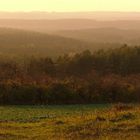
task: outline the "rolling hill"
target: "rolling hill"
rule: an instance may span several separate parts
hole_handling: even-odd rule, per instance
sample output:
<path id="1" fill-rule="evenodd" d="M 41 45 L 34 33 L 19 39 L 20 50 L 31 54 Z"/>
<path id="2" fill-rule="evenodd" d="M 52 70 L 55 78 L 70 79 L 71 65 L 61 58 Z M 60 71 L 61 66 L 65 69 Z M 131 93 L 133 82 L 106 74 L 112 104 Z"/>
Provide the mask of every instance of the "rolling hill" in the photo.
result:
<path id="1" fill-rule="evenodd" d="M 98 28 L 94 29 L 93 28 L 89 29 L 73 30 L 62 30 L 54 32 L 54 34 L 56 34 L 60 36 L 66 37 L 70 37 L 75 39 L 84 40 L 82 41 L 101 43 L 117 43 L 135 45 L 139 45 L 140 43 L 140 30 L 128 29 L 109 28 Z"/>
<path id="2" fill-rule="evenodd" d="M 99 21 L 91 19 L 51 19 L 53 20 L 47 19 L 0 19 L 0 27 L 16 28 L 20 29 L 36 31 L 41 32 L 48 33 L 46 32 L 61 30 L 76 30 L 98 28 L 110 28 L 125 29 L 129 29 L 140 30 L 140 20 L 122 20 L 104 21 Z"/>
<path id="3" fill-rule="evenodd" d="M 84 49 L 90 47 L 90 44 L 77 40 L 69 38 L 60 37 L 55 35 L 49 35 L 41 33 L 28 31 L 22 30 L 12 29 L 4 28 L 0 28 L 0 53 L 3 54 L 5 53 L 6 54 L 30 55 L 38 55 L 57 56 L 66 53 L 80 52 L 79 51 Z"/>
<path id="4" fill-rule="evenodd" d="M 11 28 L 21 30 L 26 30 L 30 31 L 43 33 L 43 35 L 47 33 L 48 34 L 54 37 L 55 36 L 60 36 L 64 38 L 72 38 L 78 40 L 95 43 L 124 43 L 131 44 L 135 45 L 140 44 L 140 20 L 124 20 L 104 21 L 98 21 L 91 19 L 0 19 L 0 27 L 3 28 Z"/>
<path id="5" fill-rule="evenodd" d="M 56 57 L 60 55 L 78 53 L 85 50 L 90 49 L 88 50 L 94 51 L 98 49 L 103 48 L 118 47 L 121 45 L 117 43 L 116 44 L 110 43 L 91 43 L 84 41 L 79 40 L 65 37 L 61 37 L 57 35 L 50 35 L 45 33 L 41 33 L 32 31 L 23 30 L 7 28 L 0 28 L 0 56 L 4 56 L 7 55 L 8 57 L 11 56 L 41 56 Z"/>

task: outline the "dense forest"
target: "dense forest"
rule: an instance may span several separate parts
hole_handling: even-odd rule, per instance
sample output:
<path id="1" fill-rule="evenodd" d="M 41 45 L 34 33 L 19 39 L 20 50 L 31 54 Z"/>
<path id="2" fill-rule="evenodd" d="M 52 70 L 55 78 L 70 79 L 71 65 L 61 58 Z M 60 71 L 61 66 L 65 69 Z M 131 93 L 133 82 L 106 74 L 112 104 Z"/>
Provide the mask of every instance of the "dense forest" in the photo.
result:
<path id="1" fill-rule="evenodd" d="M 102 49 L 92 52 L 88 50 L 78 53 L 71 55 L 67 54 L 57 57 L 57 59 L 53 59 L 50 57 L 40 57 L 42 56 L 37 57 L 31 56 L 22 61 L 22 63 L 10 59 L 5 60 L 1 59 L 0 64 L 0 104 L 72 104 L 95 103 L 109 103 L 126 102 L 124 103 L 140 102 L 140 47 L 138 46 L 131 47 L 127 45 L 122 45 L 122 47 L 109 49 Z"/>

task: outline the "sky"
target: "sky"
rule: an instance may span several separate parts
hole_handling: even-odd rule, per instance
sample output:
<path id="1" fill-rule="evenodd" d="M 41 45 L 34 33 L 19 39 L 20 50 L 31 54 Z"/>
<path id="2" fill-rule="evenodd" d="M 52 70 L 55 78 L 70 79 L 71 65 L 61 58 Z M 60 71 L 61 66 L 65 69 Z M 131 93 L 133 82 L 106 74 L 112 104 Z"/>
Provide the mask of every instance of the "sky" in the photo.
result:
<path id="1" fill-rule="evenodd" d="M 0 11 L 7 11 L 11 12 L 22 11 L 40 11 L 57 12 L 65 12 L 90 11 L 136 11 L 134 12 L 140 11 L 140 0 L 0 0 Z"/>

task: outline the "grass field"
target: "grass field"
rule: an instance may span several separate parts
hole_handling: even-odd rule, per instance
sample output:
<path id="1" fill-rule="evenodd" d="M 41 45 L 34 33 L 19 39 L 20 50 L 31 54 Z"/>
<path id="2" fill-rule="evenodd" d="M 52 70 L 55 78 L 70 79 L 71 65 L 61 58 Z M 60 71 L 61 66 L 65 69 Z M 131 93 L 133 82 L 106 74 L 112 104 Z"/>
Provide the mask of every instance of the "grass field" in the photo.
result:
<path id="1" fill-rule="evenodd" d="M 0 140 L 72 140 L 91 140 L 95 139 L 100 140 L 122 140 L 126 139 L 131 140 L 140 140 L 140 110 L 139 105 L 115 107 L 110 105 L 73 105 L 65 106 L 60 106 L 0 106 Z"/>

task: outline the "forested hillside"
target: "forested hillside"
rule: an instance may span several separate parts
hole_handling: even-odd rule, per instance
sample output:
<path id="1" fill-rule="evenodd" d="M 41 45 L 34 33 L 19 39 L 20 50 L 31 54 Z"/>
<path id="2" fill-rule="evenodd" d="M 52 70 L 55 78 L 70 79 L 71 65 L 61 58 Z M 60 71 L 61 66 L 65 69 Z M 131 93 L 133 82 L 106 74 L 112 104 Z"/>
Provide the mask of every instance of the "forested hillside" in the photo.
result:
<path id="1" fill-rule="evenodd" d="M 65 31 L 60 32 L 59 35 L 53 35 L 32 31 L 18 29 L 4 28 L 0 28 L 0 100 L 0 104 L 71 104 L 94 103 L 111 103 L 126 102 L 124 103 L 140 102 L 140 85 L 139 87 L 140 79 L 140 49 L 139 45 L 131 45 L 123 44 L 132 38 L 139 40 L 139 32 L 131 32 L 127 30 L 122 30 L 111 28 L 107 29 L 81 30 Z M 64 36 L 60 38 L 60 33 Z"/>
<path id="2" fill-rule="evenodd" d="M 14 29 L 4 28 L 0 28 L 0 54 L 2 55 L 6 54 L 10 56 L 12 55 L 15 56 L 21 55 L 24 56 L 33 56 L 31 55 L 40 56 L 46 56 L 44 55 L 51 56 L 57 56 L 66 53 L 73 53 L 81 51 L 85 49 L 87 49 L 92 46 L 90 43 L 85 43 L 85 42 L 73 39 L 61 37 L 54 35 L 49 35 L 41 33 L 28 31 Z"/>
<path id="3" fill-rule="evenodd" d="M 29 56 L 45 56 L 56 57 L 60 55 L 67 54 L 73 55 L 74 54 L 78 52 L 81 52 L 87 49 L 91 50 L 92 51 L 102 48 L 119 47 L 120 45 L 121 44 L 102 43 L 90 43 L 88 42 L 75 39 L 63 37 L 61 37 L 57 35 L 50 35 L 43 33 L 35 32 L 31 31 L 14 29 L 8 28 L 0 28 L 0 56 L 3 56 L 7 55 L 7 57 L 11 57 L 9 56 L 15 57 L 20 56 L 24 57 Z"/>

